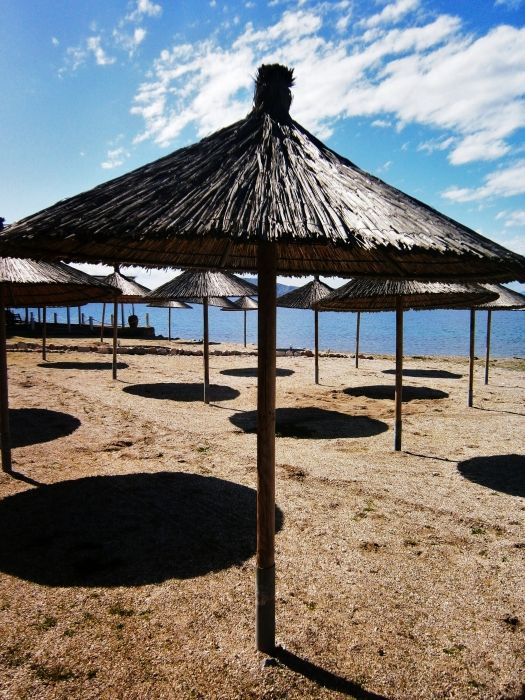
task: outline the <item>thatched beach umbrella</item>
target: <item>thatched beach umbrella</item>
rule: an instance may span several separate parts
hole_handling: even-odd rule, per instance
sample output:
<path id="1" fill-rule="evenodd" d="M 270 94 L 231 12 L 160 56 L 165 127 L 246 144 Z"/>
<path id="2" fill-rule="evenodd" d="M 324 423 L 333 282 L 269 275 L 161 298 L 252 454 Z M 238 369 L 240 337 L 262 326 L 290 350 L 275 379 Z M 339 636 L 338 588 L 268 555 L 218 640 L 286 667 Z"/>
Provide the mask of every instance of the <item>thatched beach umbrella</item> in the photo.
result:
<path id="1" fill-rule="evenodd" d="M 277 273 L 398 278 L 501 281 L 525 280 L 525 258 L 515 254 L 364 171 L 323 144 L 289 116 L 293 71 L 281 65 L 264 65 L 258 69 L 253 109 L 245 118 L 193 144 L 88 191 L 62 201 L 16 223 L 0 236 L 0 254 L 86 261 L 159 266 L 215 268 L 258 272 L 257 576 L 257 647 L 272 652 L 275 642 L 275 302 Z"/>
<path id="2" fill-rule="evenodd" d="M 486 288 L 500 295 L 496 300 L 485 304 L 476 305 L 475 309 L 471 310 L 471 314 L 478 310 L 487 310 L 486 346 L 485 369 L 485 373 L 484 384 L 488 385 L 489 373 L 491 334 L 492 311 L 517 310 L 525 310 L 525 295 L 521 294 L 502 285 L 494 284 L 482 285 Z"/>
<path id="3" fill-rule="evenodd" d="M 120 296 L 113 301 L 113 337 L 112 360 L 112 375 L 113 379 L 117 379 L 117 357 L 118 335 L 118 303 L 121 302 L 122 326 L 124 326 L 124 303 L 138 303 L 144 301 L 144 297 L 150 290 L 146 287 L 125 276 L 120 273 L 118 265 L 115 265 L 113 273 L 103 278 L 104 283 L 120 291 Z M 104 302 L 103 309 L 101 327 L 101 342 L 103 339 L 105 316 L 105 308 L 106 304 Z"/>
<path id="4" fill-rule="evenodd" d="M 319 341 L 318 310 L 315 306 L 318 302 L 332 292 L 333 288 L 320 281 L 317 274 L 312 281 L 277 298 L 277 306 L 286 308 L 307 309 L 314 309 L 314 375 L 315 383 L 319 385 Z"/>
<path id="5" fill-rule="evenodd" d="M 395 392 L 395 433 L 394 446 L 396 451 L 401 451 L 402 431 L 402 381 L 403 359 L 403 312 L 407 309 L 433 309 L 451 307 L 468 307 L 473 303 L 489 301 L 496 296 L 480 285 L 473 284 L 427 283 L 412 281 L 383 281 L 363 280 L 353 280 L 339 288 L 318 302 L 317 307 L 322 310 L 343 311 L 396 311 L 396 369 Z"/>
<path id="6" fill-rule="evenodd" d="M 209 403 L 209 341 L 208 304 L 223 306 L 228 304 L 227 296 L 239 296 L 258 293 L 256 287 L 252 284 L 228 272 L 204 270 L 188 270 L 152 291 L 147 295 L 146 300 L 167 300 L 174 299 L 187 301 L 200 302 L 203 306 L 203 340 L 204 376 L 203 399 L 205 403 Z"/>
<path id="7" fill-rule="evenodd" d="M 171 333 L 171 315 L 172 309 L 187 310 L 193 308 L 187 303 L 182 301 L 174 300 L 166 300 L 164 301 L 155 301 L 148 304 L 149 307 L 166 308 L 168 309 L 168 339 L 170 342 L 172 338 Z"/>
<path id="8" fill-rule="evenodd" d="M 247 311 L 256 311 L 258 308 L 258 304 L 250 296 L 243 296 L 232 303 L 221 307 L 222 311 L 244 311 L 244 347 L 247 348 Z"/>
<path id="9" fill-rule="evenodd" d="M 82 272 L 62 263 L 37 262 L 29 259 L 0 258 L 0 432 L 2 467 L 4 471 L 12 471 L 9 420 L 6 337 L 5 308 L 9 306 L 19 307 L 26 306 L 62 306 L 72 303 L 95 301 L 109 297 L 113 292 L 111 288 Z M 113 293 L 118 295 L 118 290 Z"/>

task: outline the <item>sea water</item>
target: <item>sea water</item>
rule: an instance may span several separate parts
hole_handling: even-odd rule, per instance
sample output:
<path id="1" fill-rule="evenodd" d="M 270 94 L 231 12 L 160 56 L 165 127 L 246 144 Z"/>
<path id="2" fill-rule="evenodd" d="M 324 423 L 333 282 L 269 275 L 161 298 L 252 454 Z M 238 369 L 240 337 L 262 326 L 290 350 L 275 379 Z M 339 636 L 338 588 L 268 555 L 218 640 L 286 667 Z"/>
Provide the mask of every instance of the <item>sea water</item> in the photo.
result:
<path id="1" fill-rule="evenodd" d="M 404 354 L 409 355 L 469 355 L 469 311 L 451 310 L 429 311 L 407 311 L 404 315 Z M 492 317 L 491 355 L 495 357 L 525 357 L 525 311 L 493 311 Z M 395 354 L 395 314 L 391 312 L 373 313 L 361 313 L 360 334 L 360 352 L 375 354 Z M 277 308 L 277 348 L 313 348 L 314 311 Z M 321 350 L 353 352 L 355 348 L 356 314 L 348 312 L 320 312 L 319 317 L 319 342 Z M 223 312 L 219 308 L 209 306 L 210 341 L 243 343 L 244 312 Z M 203 332 L 202 305 L 194 305 L 190 310 L 172 309 L 172 338 L 201 339 Z M 133 308 L 141 326 L 145 325 L 147 313 L 157 336 L 168 337 L 168 309 L 135 304 Z M 476 313 L 476 355 L 484 354 L 487 314 L 484 310 Z M 257 311 L 247 311 L 247 340 L 249 344 L 257 343 Z M 80 307 L 87 324 L 90 315 L 99 326 L 102 316 L 102 304 L 88 304 Z M 48 319 L 51 323 L 55 312 L 59 322 L 66 322 L 66 310 L 48 308 Z M 132 305 L 124 304 L 125 322 L 132 311 Z M 71 323 L 78 323 L 78 312 L 71 308 Z M 110 303 L 106 308 L 106 324 L 110 322 L 109 314 L 113 307 Z M 119 324 L 121 319 L 121 310 L 119 304 Z"/>

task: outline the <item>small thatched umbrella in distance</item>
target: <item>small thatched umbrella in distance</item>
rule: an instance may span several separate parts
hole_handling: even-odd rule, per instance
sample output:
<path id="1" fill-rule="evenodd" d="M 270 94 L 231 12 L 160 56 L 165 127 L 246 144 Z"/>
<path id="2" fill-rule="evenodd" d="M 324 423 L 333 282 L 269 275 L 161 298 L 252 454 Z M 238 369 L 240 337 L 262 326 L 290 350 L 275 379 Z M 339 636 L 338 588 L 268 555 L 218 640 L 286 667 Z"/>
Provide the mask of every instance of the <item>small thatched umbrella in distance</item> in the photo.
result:
<path id="1" fill-rule="evenodd" d="M 277 298 L 277 306 L 280 307 L 302 309 L 314 309 L 314 371 L 315 383 L 319 385 L 319 342 L 318 309 L 314 307 L 318 302 L 332 292 L 333 288 L 320 281 L 316 274 L 314 280 Z"/>
<path id="2" fill-rule="evenodd" d="M 0 431 L 2 465 L 3 471 L 12 471 L 9 422 L 5 307 L 38 306 L 64 306 L 71 303 L 94 301 L 109 297 L 112 293 L 118 296 L 118 290 L 112 292 L 111 288 L 82 272 L 62 263 L 35 262 L 29 259 L 0 258 Z"/>
<path id="3" fill-rule="evenodd" d="M 256 311 L 258 308 L 258 304 L 250 296 L 243 296 L 231 304 L 221 307 L 222 311 L 244 311 L 244 347 L 247 348 L 247 311 Z"/>
<path id="4" fill-rule="evenodd" d="M 159 266 L 258 271 L 258 283 L 257 572 L 257 649 L 272 652 L 275 644 L 275 304 L 277 274 L 360 276 L 400 279 L 499 281 L 525 281 L 525 258 L 510 251 L 364 171 L 323 144 L 290 117 L 293 70 L 281 65 L 264 65 L 258 68 L 253 108 L 245 118 L 191 145 L 78 195 L 62 201 L 16 223 L 0 236 L 0 254 L 54 259 Z"/>
<path id="5" fill-rule="evenodd" d="M 123 304 L 144 302 L 144 297 L 150 290 L 146 287 L 141 285 L 121 274 L 119 270 L 119 266 L 115 264 L 113 273 L 103 278 L 104 283 L 119 290 L 121 295 L 113 301 L 113 340 L 112 363 L 112 375 L 113 379 L 117 379 L 117 356 L 118 334 L 118 303 L 121 302 L 122 324 L 124 327 L 124 317 Z M 103 308 L 103 314 L 101 326 L 101 340 L 103 339 L 105 312 L 105 302 Z"/>
<path id="6" fill-rule="evenodd" d="M 174 300 L 167 300 L 165 301 L 158 301 L 152 302 L 148 304 L 149 307 L 166 308 L 168 309 L 168 339 L 170 342 L 172 338 L 171 331 L 172 324 L 171 323 L 171 313 L 172 309 L 178 309 L 180 310 L 185 309 L 187 310 L 192 308 L 190 305 L 182 301 Z"/>
<path id="7" fill-rule="evenodd" d="M 208 306 L 211 300 L 215 305 L 223 306 L 229 302 L 225 298 L 215 299 L 221 297 L 252 295 L 258 293 L 255 286 L 236 276 L 227 272 L 204 270 L 187 270 L 172 280 L 151 291 L 146 297 L 147 301 L 167 300 L 174 299 L 188 301 L 200 301 L 203 306 L 203 334 L 204 378 L 203 398 L 205 403 L 209 403 L 209 345 Z"/>
<path id="8" fill-rule="evenodd" d="M 476 308 L 471 310 L 471 314 L 474 314 L 476 310 L 487 310 L 486 346 L 485 369 L 485 374 L 484 383 L 488 385 L 489 372 L 492 311 L 515 310 L 525 310 L 525 295 L 521 294 L 502 285 L 496 284 L 485 284 L 485 288 L 500 295 L 495 301 L 484 304 L 476 305 Z"/>
<path id="9" fill-rule="evenodd" d="M 474 303 L 488 301 L 495 298 L 494 294 L 485 289 L 480 285 L 470 284 L 466 285 L 407 281 L 352 280 L 322 299 L 317 305 L 319 309 L 338 311 L 396 311 L 396 372 L 395 395 L 395 437 L 394 444 L 396 452 L 401 450 L 402 430 L 402 381 L 403 359 L 403 310 L 408 309 L 433 309 L 451 307 L 468 307 Z"/>

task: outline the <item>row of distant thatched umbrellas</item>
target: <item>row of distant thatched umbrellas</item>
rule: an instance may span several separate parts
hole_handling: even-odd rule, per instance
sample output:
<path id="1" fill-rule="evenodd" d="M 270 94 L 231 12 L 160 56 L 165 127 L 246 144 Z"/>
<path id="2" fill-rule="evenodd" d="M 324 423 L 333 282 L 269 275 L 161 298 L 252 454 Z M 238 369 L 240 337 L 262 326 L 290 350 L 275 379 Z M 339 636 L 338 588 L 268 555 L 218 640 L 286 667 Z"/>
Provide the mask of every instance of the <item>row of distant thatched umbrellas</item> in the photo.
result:
<path id="1" fill-rule="evenodd" d="M 525 259 L 365 172 L 321 143 L 289 116 L 293 71 L 281 65 L 263 65 L 258 69 L 253 109 L 246 117 L 198 142 L 79 195 L 66 199 L 11 226 L 0 237 L 0 255 L 41 259 L 164 267 L 256 271 L 258 275 L 258 368 L 256 633 L 257 649 L 271 653 L 275 650 L 275 406 L 276 274 L 320 274 L 332 276 L 439 281 L 492 282 L 525 281 Z"/>

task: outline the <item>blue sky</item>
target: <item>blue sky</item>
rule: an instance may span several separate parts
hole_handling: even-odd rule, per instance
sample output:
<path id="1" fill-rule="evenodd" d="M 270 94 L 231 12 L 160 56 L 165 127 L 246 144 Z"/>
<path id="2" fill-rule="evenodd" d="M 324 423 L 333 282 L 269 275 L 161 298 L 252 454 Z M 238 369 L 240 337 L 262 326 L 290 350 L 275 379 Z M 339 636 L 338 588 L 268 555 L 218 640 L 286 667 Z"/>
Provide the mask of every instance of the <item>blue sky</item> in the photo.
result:
<path id="1" fill-rule="evenodd" d="M 525 0 L 346 0 L 331 2 L 274 0 L 264 1 L 84 0 L 4 0 L 0 6 L 0 82 L 2 98 L 0 104 L 0 214 L 8 223 L 162 156 L 244 116 L 250 110 L 254 71 L 261 62 L 280 62 L 295 67 L 296 81 L 291 115 L 338 152 L 388 182 L 515 251 L 525 254 Z M 155 287 L 175 273 L 157 272 L 138 275 L 144 283 Z"/>

